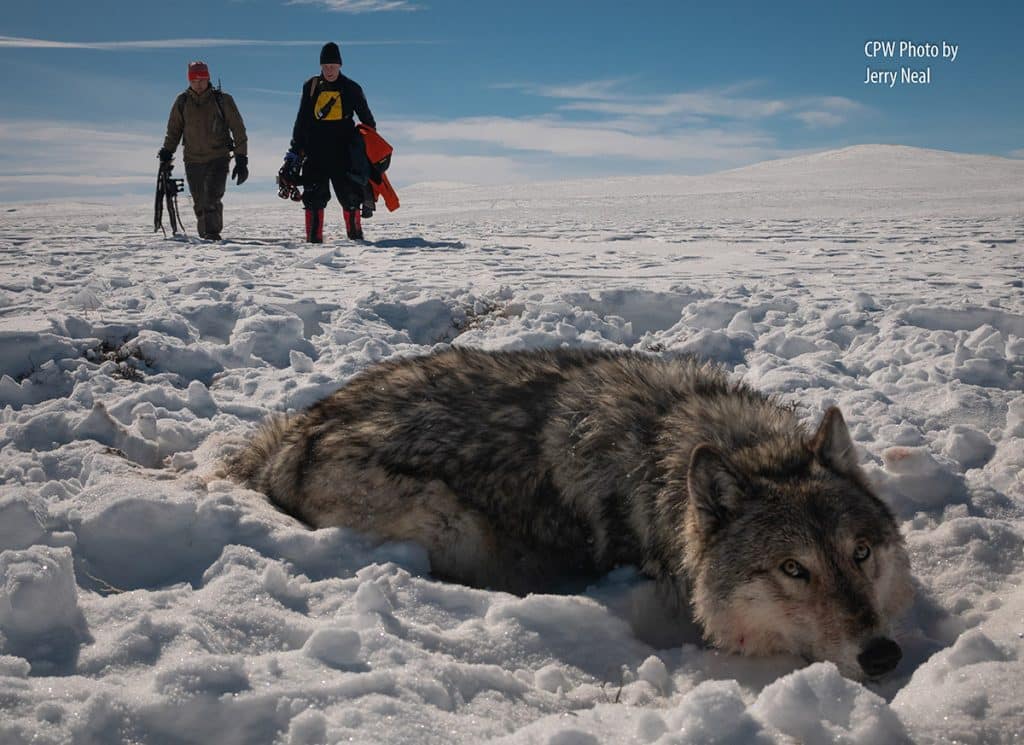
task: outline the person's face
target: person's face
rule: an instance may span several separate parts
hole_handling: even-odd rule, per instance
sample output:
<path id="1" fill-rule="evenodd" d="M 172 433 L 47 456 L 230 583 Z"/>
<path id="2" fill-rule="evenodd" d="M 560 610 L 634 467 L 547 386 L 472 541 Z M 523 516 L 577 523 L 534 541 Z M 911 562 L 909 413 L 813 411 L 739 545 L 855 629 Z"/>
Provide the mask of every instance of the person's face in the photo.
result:
<path id="1" fill-rule="evenodd" d="M 322 73 L 325 79 L 329 82 L 333 82 L 338 78 L 341 66 L 341 64 L 331 63 L 329 64 L 321 64 Z"/>
<path id="2" fill-rule="evenodd" d="M 203 93 L 209 86 L 209 80 L 205 78 L 188 81 L 189 85 L 192 90 L 198 94 Z"/>

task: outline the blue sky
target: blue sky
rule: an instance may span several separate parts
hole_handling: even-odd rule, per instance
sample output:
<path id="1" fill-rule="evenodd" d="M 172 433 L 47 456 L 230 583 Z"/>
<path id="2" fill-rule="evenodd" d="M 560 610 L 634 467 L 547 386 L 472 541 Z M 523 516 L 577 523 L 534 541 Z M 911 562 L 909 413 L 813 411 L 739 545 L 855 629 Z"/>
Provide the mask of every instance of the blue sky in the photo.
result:
<path id="1" fill-rule="evenodd" d="M 362 84 L 382 134 L 397 146 L 391 174 L 397 185 L 429 180 L 486 183 L 660 173 L 697 174 L 795 154 L 865 143 L 890 143 L 1024 158 L 1024 53 L 1019 49 L 1024 4 L 1004 2 L 939 3 L 719 2 L 710 3 L 498 0 L 223 0 L 159 2 L 57 0 L 7 4 L 0 23 L 0 170 L 0 201 L 147 192 L 150 188 L 169 107 L 184 87 L 187 60 L 203 58 L 238 103 L 250 132 L 251 180 L 242 191 L 271 193 L 273 178 L 288 142 L 302 82 L 317 72 L 319 47 L 330 39 L 341 44 L 345 73 Z M 873 39 L 958 44 L 957 59 L 867 59 L 863 44 Z M 865 85 L 866 70 L 922 69 L 932 67 L 931 84 Z"/>

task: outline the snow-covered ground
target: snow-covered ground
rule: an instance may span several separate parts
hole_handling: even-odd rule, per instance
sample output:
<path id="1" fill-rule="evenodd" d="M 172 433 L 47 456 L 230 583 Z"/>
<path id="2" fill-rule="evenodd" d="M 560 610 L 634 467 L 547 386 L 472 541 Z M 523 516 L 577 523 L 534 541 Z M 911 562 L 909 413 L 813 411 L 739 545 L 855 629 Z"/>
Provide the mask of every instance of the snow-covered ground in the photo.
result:
<path id="1" fill-rule="evenodd" d="M 1018 742 L 1024 721 L 1024 162 L 892 147 L 854 147 L 697 178 L 669 177 L 480 188 L 438 183 L 402 189 L 403 208 L 368 220 L 365 245 L 339 239 L 340 210 L 333 205 L 323 247 L 301 243 L 301 209 L 271 196 L 256 206 L 228 192 L 224 243 L 179 242 L 151 234 L 151 204 L 0 204 L 0 743 L 470 743 L 495 738 L 508 743 Z M 422 549 L 412 544 L 384 544 L 342 528 L 310 532 L 236 484 L 205 480 L 226 439 L 246 432 L 268 412 L 304 408 L 376 360 L 425 352 L 442 343 L 497 349 L 583 344 L 692 352 L 719 361 L 754 385 L 798 403 L 809 422 L 834 403 L 842 406 L 869 473 L 901 519 L 919 586 L 918 599 L 897 633 L 906 657 L 892 676 L 867 686 L 843 679 L 832 665 L 726 656 L 702 645 L 691 623 L 666 616 L 649 581 L 622 567 L 580 595 L 516 597 L 433 581 Z"/>

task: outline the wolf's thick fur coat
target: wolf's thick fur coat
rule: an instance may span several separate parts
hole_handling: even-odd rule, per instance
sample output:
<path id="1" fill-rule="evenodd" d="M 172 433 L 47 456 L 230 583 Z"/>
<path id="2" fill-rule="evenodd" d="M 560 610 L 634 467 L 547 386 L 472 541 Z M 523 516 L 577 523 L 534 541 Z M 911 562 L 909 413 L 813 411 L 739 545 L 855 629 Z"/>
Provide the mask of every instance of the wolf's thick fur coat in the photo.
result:
<path id="1" fill-rule="evenodd" d="M 316 527 L 342 525 L 373 533 L 383 539 L 416 540 L 426 547 L 437 576 L 477 586 L 523 592 L 548 589 L 570 575 L 602 573 L 619 564 L 633 564 L 689 599 L 710 640 L 729 650 L 752 653 L 788 651 L 814 659 L 835 659 L 848 675 L 858 676 L 857 654 L 886 631 L 889 621 L 910 599 L 908 561 L 895 520 L 864 479 L 841 414 L 830 409 L 815 434 L 805 430 L 793 410 L 741 383 L 731 382 L 721 368 L 686 357 L 662 358 L 639 353 L 565 349 L 503 353 L 453 348 L 430 355 L 389 361 L 370 368 L 331 395 L 292 418 L 271 418 L 248 446 L 226 461 L 227 474 L 269 496 L 281 509 Z M 811 579 L 784 574 L 779 567 L 792 558 Z"/>

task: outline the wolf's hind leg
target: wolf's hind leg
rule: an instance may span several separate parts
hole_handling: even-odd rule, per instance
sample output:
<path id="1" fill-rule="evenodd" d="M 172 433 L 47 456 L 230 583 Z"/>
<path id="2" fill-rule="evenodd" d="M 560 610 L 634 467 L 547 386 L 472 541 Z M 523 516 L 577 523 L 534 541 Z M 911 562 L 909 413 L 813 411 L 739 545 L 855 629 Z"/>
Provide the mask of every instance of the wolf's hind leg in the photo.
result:
<path id="1" fill-rule="evenodd" d="M 481 512 L 463 503 L 442 480 L 429 480 L 394 473 L 380 467 L 349 463 L 343 460 L 333 462 L 310 475 L 301 498 L 305 520 L 318 527 L 337 525 L 370 532 L 384 540 L 412 540 L 427 548 L 433 573 L 438 577 L 478 587 L 510 590 L 518 580 L 510 543 L 497 538 L 494 524 Z"/>
<path id="2" fill-rule="evenodd" d="M 411 508 L 396 517 L 389 528 L 390 538 L 414 540 L 424 545 L 428 550 L 433 574 L 438 577 L 478 587 L 506 590 L 513 589 L 518 583 L 511 557 L 505 556 L 509 548 L 498 536 L 491 521 L 482 513 L 463 504 L 443 481 L 433 480 L 425 484 L 422 489 L 412 500 Z"/>

